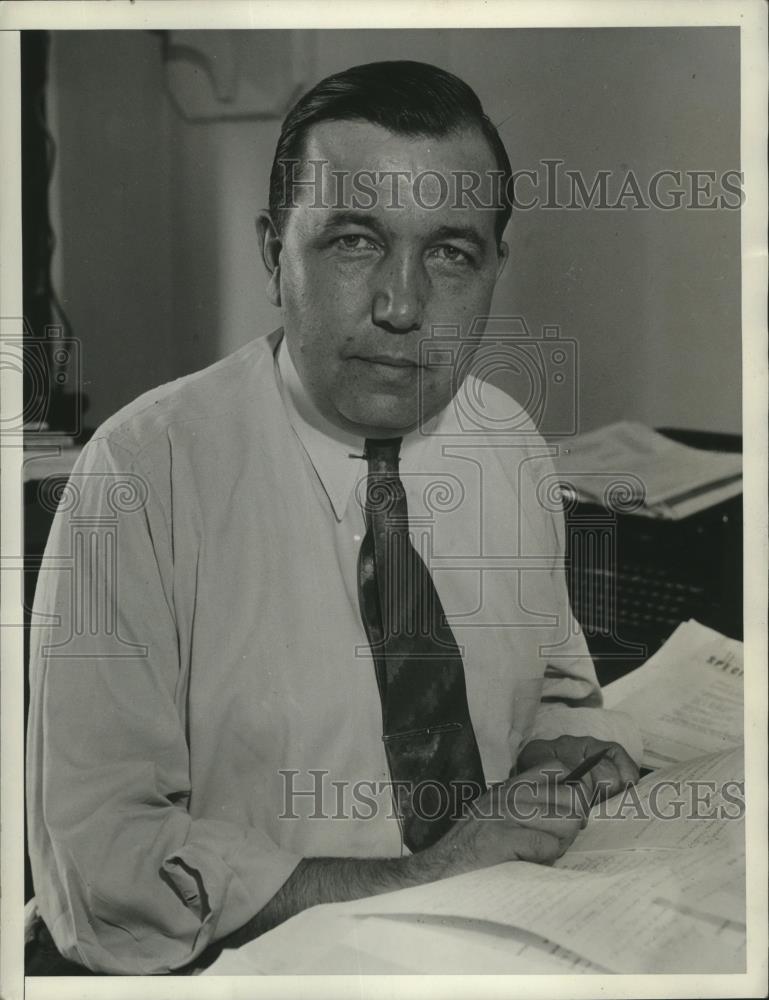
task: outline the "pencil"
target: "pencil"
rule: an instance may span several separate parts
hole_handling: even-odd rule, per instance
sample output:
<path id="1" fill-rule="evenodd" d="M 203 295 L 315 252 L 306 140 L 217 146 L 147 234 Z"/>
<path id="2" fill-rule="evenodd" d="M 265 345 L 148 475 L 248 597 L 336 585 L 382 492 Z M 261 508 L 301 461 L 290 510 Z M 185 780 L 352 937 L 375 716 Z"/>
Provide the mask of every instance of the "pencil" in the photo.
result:
<path id="1" fill-rule="evenodd" d="M 596 753 L 586 758 L 574 769 L 562 779 L 563 783 L 575 784 L 598 764 L 607 754 L 610 748 L 606 747 Z"/>

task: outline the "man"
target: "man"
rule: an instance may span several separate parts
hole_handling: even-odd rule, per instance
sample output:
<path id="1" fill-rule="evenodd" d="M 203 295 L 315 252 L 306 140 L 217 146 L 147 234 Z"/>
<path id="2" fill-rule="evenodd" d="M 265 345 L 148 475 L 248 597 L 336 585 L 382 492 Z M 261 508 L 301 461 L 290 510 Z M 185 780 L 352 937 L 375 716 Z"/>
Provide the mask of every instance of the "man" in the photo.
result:
<path id="1" fill-rule="evenodd" d="M 247 939 L 315 903 L 357 898 L 516 859 L 550 863 L 566 849 L 584 820 L 555 781 L 599 748 L 608 754 L 584 782 L 614 792 L 637 777 L 638 739 L 626 717 L 606 712 L 584 642 L 572 625 L 564 582 L 560 517 L 541 491 L 551 473 L 546 446 L 522 414 L 507 437 L 494 436 L 509 399 L 463 372 L 508 253 L 501 235 L 511 211 L 499 197 L 511 172 L 507 154 L 471 89 L 434 66 L 403 62 L 361 66 L 323 81 L 290 111 L 281 133 L 271 179 L 270 210 L 257 221 L 270 298 L 282 310 L 283 328 L 204 371 L 147 394 L 103 424 L 85 450 L 55 520 L 36 597 L 36 613 L 52 624 L 33 630 L 28 786 L 31 859 L 39 908 L 61 953 L 97 971 L 131 974 L 176 970 L 228 935 Z M 482 391 L 486 426 L 467 433 L 461 408 Z M 470 178 L 474 197 L 455 197 L 457 178 Z"/>

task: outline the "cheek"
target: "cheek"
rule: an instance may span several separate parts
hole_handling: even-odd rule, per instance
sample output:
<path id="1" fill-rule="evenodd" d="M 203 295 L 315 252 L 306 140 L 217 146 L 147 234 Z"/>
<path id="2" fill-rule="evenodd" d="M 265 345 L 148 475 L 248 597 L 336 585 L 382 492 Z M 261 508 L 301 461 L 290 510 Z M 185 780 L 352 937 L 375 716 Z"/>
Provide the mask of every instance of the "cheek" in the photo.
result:
<path id="1" fill-rule="evenodd" d="M 448 325 L 459 326 L 462 333 L 468 334 L 475 318 L 489 315 L 494 287 L 494 282 L 486 278 L 482 279 L 477 277 L 473 280 L 455 280 L 433 281 L 430 288 L 429 309 L 430 325 Z"/>
<path id="2" fill-rule="evenodd" d="M 284 254 L 281 260 L 281 296 L 284 310 L 292 316 L 300 317 L 309 311 L 309 306 L 315 295 L 313 276 L 300 259 L 289 257 Z"/>
<path id="3" fill-rule="evenodd" d="M 366 318 L 370 313 L 370 299 L 367 280 L 364 275 L 329 266 L 307 267 L 303 262 L 289 260 L 281 275 L 282 299 L 286 321 L 302 332 L 302 339 L 316 339 L 312 331 L 319 330 L 318 336 L 324 336 L 327 347 L 330 342 L 341 342 L 352 339 L 362 317 Z"/>

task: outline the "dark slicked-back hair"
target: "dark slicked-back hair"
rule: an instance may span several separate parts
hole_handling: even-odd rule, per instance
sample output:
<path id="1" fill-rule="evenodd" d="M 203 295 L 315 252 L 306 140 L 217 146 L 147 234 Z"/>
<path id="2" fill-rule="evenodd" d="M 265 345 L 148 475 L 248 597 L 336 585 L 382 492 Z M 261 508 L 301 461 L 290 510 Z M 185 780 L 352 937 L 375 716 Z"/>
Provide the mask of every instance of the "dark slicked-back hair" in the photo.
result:
<path id="1" fill-rule="evenodd" d="M 488 142 L 500 172 L 496 232 L 499 241 L 511 214 L 511 205 L 506 196 L 511 175 L 510 161 L 496 128 L 485 113 L 475 92 L 460 78 L 435 66 L 415 61 L 384 61 L 357 66 L 325 78 L 296 103 L 284 120 L 271 171 L 269 199 L 270 214 L 278 230 L 283 231 L 287 209 L 293 202 L 288 186 L 292 183 L 293 173 L 289 165 L 302 160 L 306 137 L 311 127 L 319 122 L 347 120 L 367 121 L 406 136 L 443 137 L 467 128 L 477 128 Z"/>

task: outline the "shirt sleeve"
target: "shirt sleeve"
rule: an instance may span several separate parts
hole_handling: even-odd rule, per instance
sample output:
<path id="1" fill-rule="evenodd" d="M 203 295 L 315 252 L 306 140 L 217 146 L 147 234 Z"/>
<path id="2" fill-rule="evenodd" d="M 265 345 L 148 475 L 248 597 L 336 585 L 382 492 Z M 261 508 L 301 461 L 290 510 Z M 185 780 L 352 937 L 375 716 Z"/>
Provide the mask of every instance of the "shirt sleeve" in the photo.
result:
<path id="1" fill-rule="evenodd" d="M 173 600 L 173 536 L 153 483 L 121 448 L 100 438 L 86 447 L 60 500 L 38 580 L 30 639 L 30 703 L 27 752 L 29 850 L 38 907 L 61 953 L 95 971 L 122 974 L 163 973 L 187 964 L 214 941 L 243 926 L 278 890 L 301 859 L 280 849 L 263 830 L 190 814 L 190 758 L 185 721 L 187 678 L 179 654 Z"/>
<path id="2" fill-rule="evenodd" d="M 571 609 L 564 566 L 565 532 L 563 512 L 554 502 L 544 506 L 543 498 L 552 492 L 540 487 L 556 480 L 555 468 L 551 460 L 540 453 L 529 465 L 532 481 L 528 502 L 537 505 L 544 516 L 544 528 L 541 537 L 552 558 L 552 581 L 557 621 L 568 622 L 568 628 L 562 630 L 566 638 L 545 656 L 545 669 L 540 703 L 532 728 L 523 743 L 536 739 L 555 739 L 562 735 L 587 736 L 619 743 L 639 765 L 643 748 L 640 732 L 634 720 L 625 712 L 604 709 L 602 693 L 585 639 Z"/>

